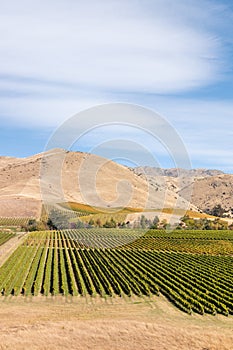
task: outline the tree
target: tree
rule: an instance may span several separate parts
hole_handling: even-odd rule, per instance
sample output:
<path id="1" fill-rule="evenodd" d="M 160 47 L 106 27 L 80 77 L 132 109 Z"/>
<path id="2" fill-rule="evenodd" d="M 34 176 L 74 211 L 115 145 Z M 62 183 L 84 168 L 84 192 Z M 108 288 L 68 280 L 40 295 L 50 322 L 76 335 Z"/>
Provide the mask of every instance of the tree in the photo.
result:
<path id="1" fill-rule="evenodd" d="M 104 225 L 103 226 L 103 227 L 108 228 L 116 228 L 116 223 L 114 219 L 112 217 L 110 221 L 106 221 Z"/>
<path id="2" fill-rule="evenodd" d="M 48 228 L 47 227 L 42 221 L 37 221 L 34 219 L 29 219 L 28 223 L 24 225 L 21 225 L 21 230 L 28 232 L 29 230 L 29 232 L 36 231 L 40 231 Z"/>
<path id="3" fill-rule="evenodd" d="M 221 217 L 222 217 L 225 211 L 226 210 L 222 208 L 221 205 L 222 204 L 218 204 L 216 205 L 211 209 L 213 210 L 209 210 L 209 213 L 214 216 Z"/>
<path id="4" fill-rule="evenodd" d="M 102 224 L 100 219 L 99 217 L 96 221 L 96 225 L 99 227 L 102 227 Z"/>
<path id="5" fill-rule="evenodd" d="M 119 228 L 126 228 L 127 227 L 125 222 L 122 222 L 119 226 L 118 224 Z"/>
<path id="6" fill-rule="evenodd" d="M 158 216 L 155 216 L 151 225 L 150 226 L 151 229 L 157 229 L 158 228 L 159 220 Z"/>
<path id="7" fill-rule="evenodd" d="M 143 215 L 141 215 L 140 224 L 140 228 L 145 229 L 146 227 L 146 217 Z"/>
<path id="8" fill-rule="evenodd" d="M 91 218 L 88 223 L 88 226 L 89 228 L 94 227 L 95 222 L 93 222 L 95 221 Z"/>
<path id="9" fill-rule="evenodd" d="M 79 219 L 76 223 L 76 229 L 83 228 L 85 227 L 84 223 L 80 220 Z"/>
<path id="10" fill-rule="evenodd" d="M 166 230 L 168 223 L 167 225 L 167 220 L 165 219 L 163 219 L 161 223 L 163 228 L 165 228 Z"/>
<path id="11" fill-rule="evenodd" d="M 65 213 L 60 210 L 52 209 L 49 214 L 49 216 L 47 222 L 48 227 L 53 230 L 57 230 L 66 229 L 70 227 L 70 224 L 69 219 Z"/>

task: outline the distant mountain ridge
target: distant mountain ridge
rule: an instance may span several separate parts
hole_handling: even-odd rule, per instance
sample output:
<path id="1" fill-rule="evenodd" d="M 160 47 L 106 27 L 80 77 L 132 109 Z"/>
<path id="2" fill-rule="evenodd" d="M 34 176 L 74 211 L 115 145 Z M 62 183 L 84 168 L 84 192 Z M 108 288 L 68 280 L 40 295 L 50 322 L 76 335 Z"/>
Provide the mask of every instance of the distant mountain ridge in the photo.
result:
<path id="1" fill-rule="evenodd" d="M 133 169 L 136 174 L 144 174 L 152 176 L 161 176 L 176 177 L 180 176 L 181 177 L 202 177 L 215 176 L 224 174 L 224 172 L 216 169 L 207 169 L 203 168 L 193 169 L 170 168 L 166 169 L 167 168 L 152 167 L 148 166 L 141 166 L 133 168 Z"/>
<path id="2" fill-rule="evenodd" d="M 141 177 L 147 178 L 150 183 L 155 185 L 158 184 L 163 187 L 168 188 L 173 191 L 178 195 L 188 200 L 191 200 L 192 204 L 201 210 L 207 212 L 211 211 L 216 205 L 220 205 L 227 212 L 233 208 L 233 174 L 226 174 L 222 171 L 213 169 L 178 169 L 174 168 L 168 169 L 162 169 L 154 167 L 145 166 L 143 167 L 137 167 L 132 170 Z M 192 195 L 190 199 L 190 192 L 192 192 Z"/>

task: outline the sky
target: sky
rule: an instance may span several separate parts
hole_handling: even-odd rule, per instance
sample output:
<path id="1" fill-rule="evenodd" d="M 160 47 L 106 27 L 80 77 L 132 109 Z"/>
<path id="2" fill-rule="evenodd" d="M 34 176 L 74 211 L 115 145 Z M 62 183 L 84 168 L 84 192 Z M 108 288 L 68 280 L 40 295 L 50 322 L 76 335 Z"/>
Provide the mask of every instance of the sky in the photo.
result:
<path id="1" fill-rule="evenodd" d="M 179 135 L 189 155 L 192 168 L 215 168 L 233 174 L 233 36 L 233 5 L 231 1 L 183 0 L 118 0 L 90 1 L 68 0 L 32 1 L 0 0 L 0 155 L 7 156 L 25 157 L 43 151 L 54 134 L 70 117 L 86 109 L 97 105 L 111 103 L 128 103 L 142 106 L 158 113 Z M 130 132 L 130 140 L 142 147 L 145 143 L 145 136 L 136 131 L 134 135 L 122 125 L 115 127 L 110 125 L 88 133 L 80 140 L 70 146 L 71 150 L 90 151 L 94 149 L 107 156 L 106 149 L 99 144 L 105 140 L 127 139 Z M 164 167 L 175 166 L 164 148 L 157 142 L 151 148 L 158 165 Z M 114 157 L 122 162 L 127 158 L 130 164 L 131 154 L 127 142 L 116 142 Z M 134 165 L 145 165 L 144 155 Z"/>

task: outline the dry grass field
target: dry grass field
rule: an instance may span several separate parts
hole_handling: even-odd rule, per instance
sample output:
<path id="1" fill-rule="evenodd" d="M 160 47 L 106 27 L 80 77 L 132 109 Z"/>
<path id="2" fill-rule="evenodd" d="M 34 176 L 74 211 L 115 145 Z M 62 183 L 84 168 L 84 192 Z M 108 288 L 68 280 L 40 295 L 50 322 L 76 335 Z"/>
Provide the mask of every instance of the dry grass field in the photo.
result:
<path id="1" fill-rule="evenodd" d="M 71 349 L 86 350 L 90 349 L 109 350 L 131 350 L 135 349 L 148 350 L 233 350 L 233 318 L 221 316 L 200 316 L 196 315 L 190 316 L 177 310 L 161 296 L 150 299 L 137 298 L 125 299 L 117 297 L 111 299 L 85 297 L 68 298 L 60 297 L 52 298 L 40 297 L 28 298 L 22 297 L 0 298 L 0 350 L 7 349 L 22 350 L 27 349 L 36 350 Z"/>

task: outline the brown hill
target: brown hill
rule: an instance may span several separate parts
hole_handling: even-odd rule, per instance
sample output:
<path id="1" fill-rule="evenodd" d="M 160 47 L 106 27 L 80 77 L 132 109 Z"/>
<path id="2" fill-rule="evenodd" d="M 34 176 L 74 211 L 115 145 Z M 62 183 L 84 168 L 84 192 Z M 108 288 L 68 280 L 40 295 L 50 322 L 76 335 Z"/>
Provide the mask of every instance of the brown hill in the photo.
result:
<path id="1" fill-rule="evenodd" d="M 202 178 L 194 180 L 192 198 L 192 203 L 199 207 L 201 209 L 205 211 L 211 210 L 214 206 L 219 205 L 227 211 L 233 208 L 233 175 L 227 174 Z M 184 188 L 177 192 L 182 196 L 186 198 L 186 191 L 189 190 L 188 187 Z"/>
<path id="2" fill-rule="evenodd" d="M 153 208 L 174 207 L 185 208 L 189 207 L 188 203 L 176 193 L 165 186 L 158 186 L 155 184 L 150 184 L 144 177 L 140 177 L 131 170 L 114 162 L 98 156 L 79 152 L 70 152 L 60 149 L 56 149 L 23 159 L 3 157 L 0 157 L 0 216 L 28 216 L 39 217 L 43 202 L 50 204 L 55 204 L 67 201 L 88 204 L 95 207 L 108 208 L 130 207 L 135 208 Z"/>
<path id="3" fill-rule="evenodd" d="M 209 169 L 192 169 L 188 170 L 184 169 L 161 169 L 147 166 L 145 167 L 139 167 L 134 169 L 135 173 L 142 177 L 146 177 L 150 183 L 160 187 L 164 187 L 178 195 L 191 201 L 193 205 L 204 211 L 211 211 L 216 205 L 220 205 L 227 213 L 233 206 L 233 175 L 223 173 L 222 171 Z M 192 193 L 191 199 L 190 197 L 190 193 Z"/>

